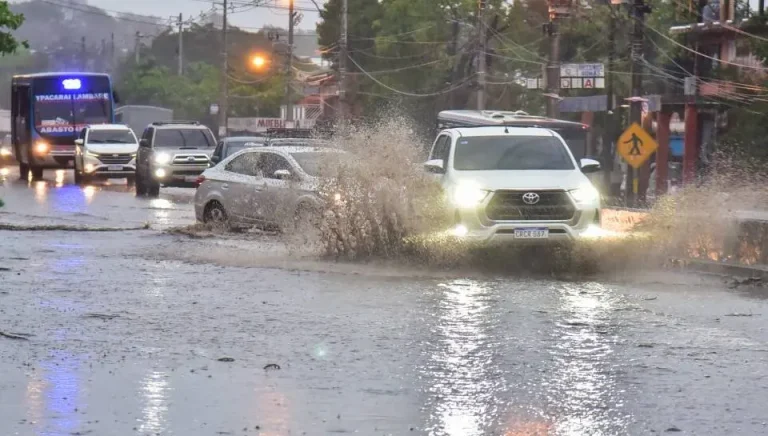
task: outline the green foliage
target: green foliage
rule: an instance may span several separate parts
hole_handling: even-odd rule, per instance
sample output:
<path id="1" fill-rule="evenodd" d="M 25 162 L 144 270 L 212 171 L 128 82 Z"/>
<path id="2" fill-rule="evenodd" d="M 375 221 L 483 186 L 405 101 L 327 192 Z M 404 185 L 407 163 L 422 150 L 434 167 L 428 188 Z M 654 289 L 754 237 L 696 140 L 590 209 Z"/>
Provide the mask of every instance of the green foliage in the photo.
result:
<path id="1" fill-rule="evenodd" d="M 22 14 L 13 13 L 9 7 L 8 1 L 0 1 L 0 28 L 8 29 L 9 30 L 0 31 L 0 54 L 4 55 L 15 52 L 20 47 L 28 48 L 28 45 L 26 41 L 18 41 L 14 36 L 12 32 L 18 30 L 24 21 L 24 15 Z"/>

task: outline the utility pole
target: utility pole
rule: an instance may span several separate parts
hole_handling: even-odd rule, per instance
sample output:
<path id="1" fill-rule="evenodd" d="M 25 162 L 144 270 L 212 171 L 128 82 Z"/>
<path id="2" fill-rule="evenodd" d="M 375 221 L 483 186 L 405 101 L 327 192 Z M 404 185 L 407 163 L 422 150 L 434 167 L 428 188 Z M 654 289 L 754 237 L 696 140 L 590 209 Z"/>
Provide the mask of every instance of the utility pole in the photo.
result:
<path id="1" fill-rule="evenodd" d="M 140 64 L 140 53 L 141 37 L 141 33 L 138 31 L 136 31 L 135 36 L 135 44 L 134 48 L 135 60 L 135 64 L 138 65 Z"/>
<path id="2" fill-rule="evenodd" d="M 630 12 L 633 19 L 633 29 L 631 37 L 631 80 L 632 98 L 630 101 L 630 108 L 629 125 L 636 123 L 641 126 L 642 118 L 642 78 L 643 70 L 642 65 L 644 54 L 644 24 L 645 14 L 650 12 L 650 7 L 645 4 L 645 0 L 634 0 Z M 628 165 L 627 167 L 626 188 L 626 200 L 627 206 L 631 207 L 635 205 L 636 198 L 638 190 L 638 181 L 634 169 Z"/>
<path id="3" fill-rule="evenodd" d="M 293 53 L 294 37 L 294 22 L 295 18 L 294 5 L 294 0 L 289 0 L 289 13 L 288 42 L 288 55 L 286 73 L 286 85 L 285 89 L 286 99 L 286 121 L 293 121 L 292 86 Z"/>
<path id="4" fill-rule="evenodd" d="M 344 121 L 347 117 L 348 104 L 347 97 L 347 76 L 348 54 L 348 0 L 342 0 L 341 21 L 341 28 L 339 46 L 339 95 L 340 99 L 339 118 Z"/>
<path id="5" fill-rule="evenodd" d="M 546 83 L 547 97 L 547 115 L 552 118 L 557 118 L 559 114 L 559 102 L 558 98 L 560 90 L 560 36 L 556 13 L 550 12 L 550 21 L 544 25 L 550 44 L 550 50 L 547 65 Z"/>
<path id="6" fill-rule="evenodd" d="M 179 13 L 178 20 L 178 75 L 181 76 L 183 75 L 183 24 L 182 20 L 183 18 L 182 13 Z"/>
<path id="7" fill-rule="evenodd" d="M 227 135 L 228 89 L 228 49 L 227 26 L 228 0 L 223 0 L 222 32 L 221 40 L 222 56 L 220 88 L 219 105 L 219 137 L 224 137 Z"/>
<path id="8" fill-rule="evenodd" d="M 111 33 L 110 50 L 110 72 L 113 72 L 115 68 L 115 38 L 114 33 L 115 32 Z"/>
<path id="9" fill-rule="evenodd" d="M 609 19 L 608 40 L 608 61 L 606 77 L 606 115 L 603 136 L 603 148 L 602 153 L 604 169 L 604 178 L 605 194 L 610 196 L 612 185 L 613 173 L 615 157 L 613 147 L 613 143 L 616 137 L 616 133 L 614 129 L 615 120 L 614 105 L 613 72 L 616 53 L 615 41 L 616 31 L 616 21 L 612 5 L 609 3 L 609 7 L 611 11 Z"/>
<path id="10" fill-rule="evenodd" d="M 485 15 L 486 9 L 486 0 L 479 0 L 478 17 L 478 24 L 479 52 L 477 56 L 478 68 L 477 110 L 485 110 L 486 106 L 486 81 L 487 59 L 487 44 Z"/>

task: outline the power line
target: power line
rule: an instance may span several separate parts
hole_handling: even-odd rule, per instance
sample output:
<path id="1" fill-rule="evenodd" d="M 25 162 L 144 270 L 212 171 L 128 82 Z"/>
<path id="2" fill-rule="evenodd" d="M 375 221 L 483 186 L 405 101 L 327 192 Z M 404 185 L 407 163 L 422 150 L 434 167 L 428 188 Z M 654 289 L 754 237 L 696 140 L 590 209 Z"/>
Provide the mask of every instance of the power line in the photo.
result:
<path id="1" fill-rule="evenodd" d="M 169 27 L 169 22 L 165 23 L 161 23 L 136 19 L 128 17 L 111 15 L 109 12 L 117 14 L 130 14 L 130 12 L 109 10 L 100 8 L 95 8 L 93 9 L 89 8 L 85 9 L 77 7 L 77 5 L 69 4 L 63 4 L 48 0 L 39 0 L 45 3 L 62 8 L 95 15 L 111 18 L 116 20 L 136 23 L 140 24 L 151 25 L 159 27 Z"/>
<path id="2" fill-rule="evenodd" d="M 413 93 L 396 89 L 382 82 L 362 68 L 355 60 L 350 57 L 347 58 L 360 70 L 360 72 L 379 85 L 395 93 L 406 96 L 413 97 L 431 97 L 446 94 L 461 88 L 469 81 L 469 77 L 460 83 L 436 92 L 423 94 Z"/>

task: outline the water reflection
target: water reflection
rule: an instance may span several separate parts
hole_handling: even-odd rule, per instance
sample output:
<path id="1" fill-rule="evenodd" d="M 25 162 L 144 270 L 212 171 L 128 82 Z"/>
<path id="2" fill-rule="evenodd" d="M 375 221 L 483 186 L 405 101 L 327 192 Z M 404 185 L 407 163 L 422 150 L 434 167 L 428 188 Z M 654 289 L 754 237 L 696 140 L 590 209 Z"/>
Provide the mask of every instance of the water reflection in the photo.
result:
<path id="1" fill-rule="evenodd" d="M 566 436 L 626 434 L 626 423 L 620 415 L 622 405 L 622 394 L 617 388 L 614 376 L 615 365 L 613 356 L 615 337 L 611 329 L 611 318 L 616 300 L 603 285 L 594 284 L 562 288 L 559 311 L 565 315 L 565 320 L 559 323 L 555 332 L 555 345 L 552 351 L 554 359 L 554 368 L 545 385 L 549 396 L 548 400 L 556 411 L 552 427 L 553 434 Z"/>
<path id="2" fill-rule="evenodd" d="M 82 359 L 64 351 L 56 350 L 51 352 L 47 359 L 40 363 L 40 369 L 30 376 L 25 394 L 26 420 L 39 429 L 35 434 L 47 436 L 54 436 L 74 434 L 82 424 L 80 414 L 85 412 L 86 405 L 83 398 L 82 383 L 79 373 L 82 363 Z M 60 330 L 55 336 L 59 338 L 66 337 Z"/>
<path id="3" fill-rule="evenodd" d="M 174 206 L 172 202 L 166 199 L 158 198 L 150 200 L 150 209 L 154 209 L 154 214 L 158 224 L 162 225 L 166 225 L 171 223 L 170 211 Z"/>
<path id="4" fill-rule="evenodd" d="M 65 179 L 65 170 L 56 170 L 55 173 L 55 186 L 58 188 L 62 187 L 64 183 Z"/>
<path id="5" fill-rule="evenodd" d="M 434 340 L 431 346 L 425 377 L 434 381 L 427 389 L 430 396 L 428 434 L 435 435 L 467 436 L 488 434 L 498 414 L 499 402 L 496 394 L 504 389 L 504 381 L 498 376 L 499 372 L 494 362 L 494 354 L 497 346 L 490 331 L 495 321 L 489 313 L 488 289 L 472 281 L 457 280 L 441 286 L 442 297 L 439 303 L 438 319 L 433 332 Z"/>
<path id="6" fill-rule="evenodd" d="M 142 380 L 140 396 L 144 399 L 144 405 L 142 411 L 142 416 L 138 429 L 141 434 L 164 434 L 167 427 L 168 399 L 170 389 L 169 386 L 167 373 L 159 371 L 153 371 Z"/>
<path id="7" fill-rule="evenodd" d="M 46 181 L 37 181 L 33 183 L 35 201 L 39 204 L 45 204 L 47 199 L 48 189 Z"/>

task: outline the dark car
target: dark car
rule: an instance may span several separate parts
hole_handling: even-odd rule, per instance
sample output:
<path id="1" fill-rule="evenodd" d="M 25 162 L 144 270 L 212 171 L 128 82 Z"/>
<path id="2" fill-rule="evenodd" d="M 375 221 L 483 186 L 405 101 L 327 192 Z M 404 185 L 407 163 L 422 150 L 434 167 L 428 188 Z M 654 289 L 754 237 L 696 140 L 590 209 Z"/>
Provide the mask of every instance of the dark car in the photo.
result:
<path id="1" fill-rule="evenodd" d="M 174 122 L 154 122 L 146 128 L 140 142 L 136 162 L 136 171 L 135 175 L 137 195 L 155 197 L 159 195 L 160 186 L 183 186 L 194 185 L 199 175 L 209 167 L 210 157 L 216 145 L 215 138 L 209 128 L 196 122 L 172 121 Z"/>
<path id="2" fill-rule="evenodd" d="M 248 148 L 260 147 L 265 145 L 266 138 L 255 136 L 239 136 L 235 137 L 228 137 L 219 142 L 211 157 L 211 166 L 215 165 L 235 153 Z"/>

